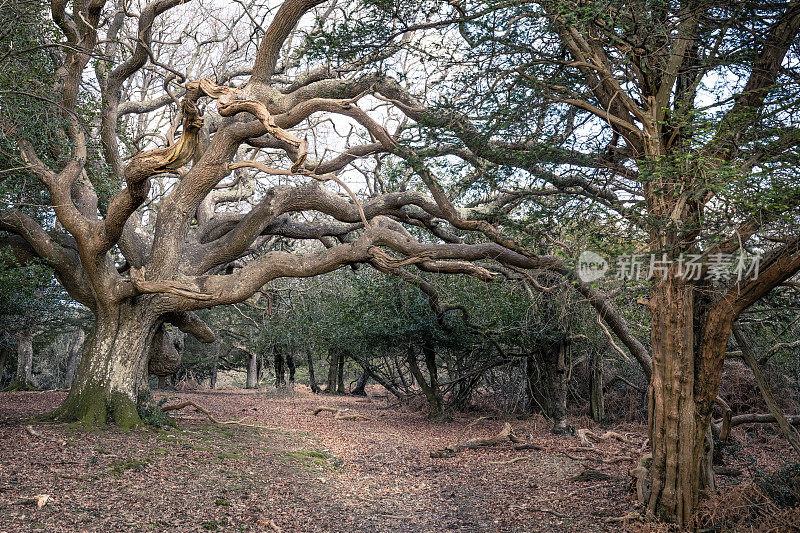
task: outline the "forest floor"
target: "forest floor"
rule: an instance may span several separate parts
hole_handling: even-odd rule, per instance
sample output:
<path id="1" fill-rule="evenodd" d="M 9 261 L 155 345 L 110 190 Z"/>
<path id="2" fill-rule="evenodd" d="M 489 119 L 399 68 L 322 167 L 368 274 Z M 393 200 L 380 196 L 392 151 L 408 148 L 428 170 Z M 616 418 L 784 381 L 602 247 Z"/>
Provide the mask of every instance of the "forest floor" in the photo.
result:
<path id="1" fill-rule="evenodd" d="M 35 424 L 31 433 L 26 427 L 30 418 L 58 406 L 65 392 L 30 392 L 0 393 L 0 532 L 35 531 L 59 532 L 100 531 L 281 531 L 414 532 L 433 531 L 649 531 L 655 528 L 634 520 L 617 520 L 635 509 L 628 473 L 645 439 L 643 425 L 623 424 L 609 428 L 626 439 L 606 438 L 590 449 L 580 448 L 579 438 L 550 436 L 547 422 L 539 416 L 510 420 L 517 435 L 540 448 L 519 450 L 509 441 L 494 447 L 466 450 L 446 459 L 431 458 L 430 452 L 467 438 L 496 435 L 506 421 L 492 416 L 472 426 L 462 439 L 461 432 L 478 414 L 461 415 L 451 422 L 435 423 L 424 419 L 424 409 L 386 407 L 386 399 L 317 395 L 299 391 L 284 393 L 227 390 L 165 393 L 171 405 L 188 399 L 204 406 L 220 421 L 243 420 L 240 424 L 214 424 L 193 408 L 172 412 L 181 429 L 138 429 L 125 433 L 113 428 L 89 431 L 65 424 Z M 772 439 L 773 450 L 761 443 L 749 466 L 757 470 L 763 458 L 785 449 Z M 365 416 L 359 420 L 336 419 L 329 413 L 312 414 L 321 405 Z M 608 478 L 581 482 L 574 478 L 588 469 L 602 472 Z M 583 420 L 570 420 L 576 427 L 591 428 L 599 435 L 606 431 Z"/>

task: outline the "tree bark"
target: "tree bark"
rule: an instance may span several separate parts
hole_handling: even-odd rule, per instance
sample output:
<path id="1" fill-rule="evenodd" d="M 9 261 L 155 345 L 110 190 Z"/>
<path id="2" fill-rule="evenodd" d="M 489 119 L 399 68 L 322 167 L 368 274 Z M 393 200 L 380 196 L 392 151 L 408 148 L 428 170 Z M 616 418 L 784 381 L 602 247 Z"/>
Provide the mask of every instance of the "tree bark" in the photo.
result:
<path id="1" fill-rule="evenodd" d="M 681 278 L 670 276 L 656 283 L 651 300 L 658 305 L 651 305 L 651 339 L 653 360 L 652 373 L 648 397 L 649 433 L 652 450 L 652 461 L 649 472 L 651 484 L 647 504 L 648 510 L 656 516 L 668 520 L 676 519 L 680 525 L 688 524 L 694 507 L 697 503 L 701 486 L 701 479 L 713 489 L 713 474 L 701 476 L 704 455 L 707 451 L 706 443 L 708 423 L 703 424 L 703 415 L 698 409 L 695 396 L 695 315 L 693 286 Z"/>
<path id="2" fill-rule="evenodd" d="M 71 388 L 80 360 L 81 351 L 85 340 L 85 333 L 83 329 L 79 328 L 74 339 L 71 340 L 68 350 L 67 364 L 64 382 L 64 388 Z"/>
<path id="3" fill-rule="evenodd" d="M 800 435 L 796 429 L 791 425 L 784 415 L 771 391 L 766 378 L 760 368 L 754 351 L 748 340 L 738 325 L 733 325 L 733 333 L 737 343 L 741 349 L 743 358 L 752 371 L 756 382 L 764 400 L 770 412 L 774 417 L 781 431 L 797 454 L 800 455 Z"/>
<path id="4" fill-rule="evenodd" d="M 590 363 L 590 410 L 592 419 L 596 422 L 602 422 L 605 418 L 605 411 L 603 385 L 603 353 L 599 351 L 592 352 Z"/>
<path id="5" fill-rule="evenodd" d="M 156 330 L 160 325 L 158 318 L 149 308 L 146 300 L 138 304 L 124 303 L 98 313 L 93 329 L 84 343 L 82 357 L 71 389 L 63 404 L 50 415 L 55 420 L 76 421 L 89 426 L 104 424 L 110 419 L 123 429 L 134 427 L 141 422 L 136 409 L 136 400 L 139 389 L 147 387 L 146 374 L 150 347 Z"/>
<path id="6" fill-rule="evenodd" d="M 32 370 L 33 348 L 34 331 L 31 328 L 27 327 L 16 333 L 17 343 L 17 367 L 15 380 L 21 385 L 27 386 L 32 384 Z"/>
<path id="7" fill-rule="evenodd" d="M 314 365 L 311 350 L 306 351 L 308 369 L 309 377 L 309 385 L 313 393 L 316 394 L 320 393 L 321 391 L 316 381 L 315 376 L 314 369 Z"/>

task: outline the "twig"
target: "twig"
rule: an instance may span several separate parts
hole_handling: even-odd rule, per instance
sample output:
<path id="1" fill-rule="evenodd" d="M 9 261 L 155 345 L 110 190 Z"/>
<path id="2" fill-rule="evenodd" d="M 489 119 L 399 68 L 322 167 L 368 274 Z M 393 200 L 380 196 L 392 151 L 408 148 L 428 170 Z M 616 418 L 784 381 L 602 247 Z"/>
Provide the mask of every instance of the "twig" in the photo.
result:
<path id="1" fill-rule="evenodd" d="M 503 465 L 515 463 L 521 461 L 530 459 L 530 457 L 528 456 L 522 456 L 520 457 L 512 458 L 512 459 L 504 461 L 491 461 L 487 464 L 494 465 Z"/>

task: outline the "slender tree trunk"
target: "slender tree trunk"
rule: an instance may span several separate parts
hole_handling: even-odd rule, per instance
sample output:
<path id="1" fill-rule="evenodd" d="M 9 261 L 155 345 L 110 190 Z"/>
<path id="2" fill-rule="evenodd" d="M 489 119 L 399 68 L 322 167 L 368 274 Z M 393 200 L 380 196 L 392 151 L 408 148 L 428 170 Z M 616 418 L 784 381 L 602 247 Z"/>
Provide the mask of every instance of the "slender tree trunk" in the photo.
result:
<path id="1" fill-rule="evenodd" d="M 10 353 L 10 351 L 7 346 L 4 344 L 0 346 L 0 385 L 2 384 L 3 380 L 4 371 L 4 367 Z"/>
<path id="2" fill-rule="evenodd" d="M 249 355 L 249 361 L 247 373 L 246 384 L 246 389 L 253 389 L 257 388 L 258 384 L 257 373 L 258 357 L 256 353 L 252 352 Z"/>
<path id="3" fill-rule="evenodd" d="M 362 369 L 362 373 L 357 382 L 355 388 L 351 392 L 352 395 L 362 396 L 366 396 L 365 388 L 367 384 L 368 380 L 368 373 Z"/>
<path id="4" fill-rule="evenodd" d="M 280 388 L 286 387 L 285 371 L 284 358 L 283 353 L 281 348 L 276 346 L 273 351 L 274 353 L 275 387 Z"/>
<path id="5" fill-rule="evenodd" d="M 79 328 L 75 337 L 71 342 L 68 349 L 68 353 L 67 364 L 64 383 L 64 388 L 70 388 L 74 380 L 80 359 L 81 352 L 85 339 L 85 333 L 83 329 Z"/>
<path id="6" fill-rule="evenodd" d="M 438 379 L 435 367 L 435 352 L 432 347 L 427 342 L 423 348 L 423 352 L 431 383 L 426 382 L 418 363 L 416 354 L 412 346 L 408 346 L 407 357 L 407 362 L 414 378 L 428 401 L 429 407 L 429 413 L 428 418 L 435 420 L 440 420 L 445 417 L 444 410 L 444 403 L 440 387 L 439 389 Z M 431 367 L 435 368 L 432 375 L 431 374 Z"/>
<path id="7" fill-rule="evenodd" d="M 293 386 L 295 382 L 295 373 L 296 369 L 293 352 L 289 351 L 285 355 L 286 361 L 286 365 L 288 369 L 288 381 L 290 386 Z"/>
<path id="8" fill-rule="evenodd" d="M 32 370 L 33 348 L 34 331 L 27 327 L 16 333 L 17 343 L 17 368 L 15 380 L 21 385 L 27 386 L 32 383 Z"/>
<path id="9" fill-rule="evenodd" d="M 215 339 L 211 346 L 212 356 L 212 362 L 210 382 L 210 388 L 215 390 L 218 376 L 219 359 L 221 350 L 221 342 L 218 334 Z"/>
<path id="10" fill-rule="evenodd" d="M 337 348 L 331 347 L 329 350 L 329 362 L 327 382 L 325 393 L 332 394 L 335 392 L 337 371 L 338 367 L 339 352 Z"/>
<path id="11" fill-rule="evenodd" d="M 603 385 L 603 353 L 599 351 L 592 352 L 590 363 L 590 410 L 592 419 L 596 422 L 602 422 L 605 418 L 605 411 Z"/>
<path id="12" fill-rule="evenodd" d="M 344 377 L 345 351 L 338 351 L 337 372 L 337 385 L 336 394 L 345 394 Z"/>
<path id="13" fill-rule="evenodd" d="M 558 343 L 556 347 L 548 356 L 555 356 L 555 361 L 549 361 L 551 366 L 550 373 L 551 373 L 552 415 L 554 423 L 552 431 L 553 434 L 566 434 L 569 430 L 566 420 L 567 410 L 566 402 L 569 371 L 568 354 L 570 346 L 566 340 Z"/>
<path id="14" fill-rule="evenodd" d="M 135 403 L 139 389 L 147 387 L 146 376 L 149 351 L 158 322 L 158 317 L 150 310 L 146 300 L 136 304 L 124 303 L 99 313 L 92 330 L 84 342 L 83 353 L 73 384 L 65 401 L 51 416 L 59 420 L 72 421 L 76 420 L 85 425 L 105 424 L 110 418 L 121 428 L 130 428 L 140 423 Z"/>
<path id="15" fill-rule="evenodd" d="M 317 394 L 321 392 L 315 378 L 314 365 L 311 350 L 306 351 L 308 369 L 309 377 L 309 385 L 313 393 Z"/>

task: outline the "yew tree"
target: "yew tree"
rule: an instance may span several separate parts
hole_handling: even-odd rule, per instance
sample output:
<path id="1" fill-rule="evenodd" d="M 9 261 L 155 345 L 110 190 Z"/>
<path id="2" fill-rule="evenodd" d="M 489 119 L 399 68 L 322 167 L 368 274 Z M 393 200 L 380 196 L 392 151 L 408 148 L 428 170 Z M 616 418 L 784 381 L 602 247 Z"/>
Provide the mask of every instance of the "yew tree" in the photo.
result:
<path id="1" fill-rule="evenodd" d="M 409 23 L 379 2 L 368 3 L 393 22 L 377 37 L 364 30 L 355 48 L 370 49 L 400 42 L 409 30 L 424 28 L 432 38 L 415 49 L 430 91 L 406 91 L 396 80 L 384 79 L 375 87 L 414 123 L 398 152 L 425 181 L 441 206 L 453 199 L 466 205 L 482 205 L 485 221 L 466 221 L 455 208 L 443 212 L 455 227 L 481 231 L 493 241 L 530 258 L 560 246 L 555 225 L 544 229 L 539 222 L 576 204 L 609 231 L 586 239 L 597 250 L 613 251 L 630 238 L 628 253 L 644 253 L 644 275 L 652 274 L 647 295 L 639 300 L 650 314 L 649 342 L 639 340 L 599 285 L 582 283 L 565 264 L 553 261 L 545 269 L 565 276 L 589 301 L 649 375 L 649 433 L 653 456 L 642 492 L 648 512 L 687 525 L 702 488 L 714 488 L 709 452 L 711 419 L 733 323 L 742 312 L 800 270 L 800 191 L 796 183 L 797 165 L 800 2 L 636 1 L 524 1 L 515 2 L 449 2 L 429 11 L 425 22 Z M 741 252 L 761 256 L 759 270 L 719 276 L 719 259 Z M 340 24 L 354 31 L 365 26 L 353 18 Z M 443 168 L 460 164 L 463 169 L 444 178 Z M 702 267 L 687 276 L 689 258 Z"/>

